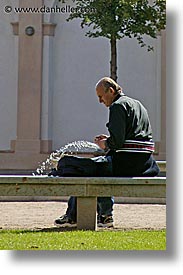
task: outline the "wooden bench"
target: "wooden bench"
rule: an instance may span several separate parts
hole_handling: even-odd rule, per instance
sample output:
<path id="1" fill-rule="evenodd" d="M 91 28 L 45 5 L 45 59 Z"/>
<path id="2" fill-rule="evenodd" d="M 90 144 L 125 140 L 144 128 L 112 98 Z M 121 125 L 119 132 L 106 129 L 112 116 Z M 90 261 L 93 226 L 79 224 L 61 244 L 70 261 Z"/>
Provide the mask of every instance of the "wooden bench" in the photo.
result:
<path id="1" fill-rule="evenodd" d="M 96 230 L 96 219 L 97 197 L 117 196 L 128 197 L 166 198 L 166 177 L 130 178 L 98 177 L 59 177 L 37 176 L 29 176 L 5 175 L 0 177 L 0 196 L 47 196 L 45 197 L 54 196 L 77 196 L 77 228 L 87 230 L 87 229 Z"/>

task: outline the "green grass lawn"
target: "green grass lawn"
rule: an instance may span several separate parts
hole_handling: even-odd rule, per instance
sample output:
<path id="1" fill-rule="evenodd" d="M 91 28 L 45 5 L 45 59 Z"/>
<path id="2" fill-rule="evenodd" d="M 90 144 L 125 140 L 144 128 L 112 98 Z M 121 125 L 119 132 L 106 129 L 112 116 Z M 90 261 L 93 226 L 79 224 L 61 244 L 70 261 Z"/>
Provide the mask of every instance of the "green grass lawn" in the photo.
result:
<path id="1" fill-rule="evenodd" d="M 0 230 L 0 250 L 166 250 L 166 231 L 164 230 L 157 231 L 145 230 L 132 230 L 124 231 L 126 230 L 114 231 L 109 230 L 99 231 L 51 231 L 46 232 L 26 230 Z"/>

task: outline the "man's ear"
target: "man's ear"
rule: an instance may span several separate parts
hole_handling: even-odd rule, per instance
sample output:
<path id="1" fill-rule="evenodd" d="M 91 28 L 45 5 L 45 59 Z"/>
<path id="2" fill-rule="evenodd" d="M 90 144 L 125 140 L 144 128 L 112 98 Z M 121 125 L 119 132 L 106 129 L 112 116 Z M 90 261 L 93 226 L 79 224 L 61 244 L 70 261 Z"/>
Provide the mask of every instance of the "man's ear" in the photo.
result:
<path id="1" fill-rule="evenodd" d="M 111 87 L 109 87 L 110 93 L 114 95 L 115 94 L 115 90 Z"/>

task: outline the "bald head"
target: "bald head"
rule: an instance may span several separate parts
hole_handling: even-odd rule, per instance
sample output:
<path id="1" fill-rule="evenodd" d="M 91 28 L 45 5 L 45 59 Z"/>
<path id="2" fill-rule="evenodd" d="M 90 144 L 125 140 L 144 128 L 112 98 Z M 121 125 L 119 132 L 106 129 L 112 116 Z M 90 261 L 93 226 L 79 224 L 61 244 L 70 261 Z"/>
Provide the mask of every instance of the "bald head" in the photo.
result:
<path id="1" fill-rule="evenodd" d="M 122 89 L 112 78 L 108 77 L 104 77 L 98 81 L 96 85 L 96 91 L 97 89 L 97 88 L 101 87 L 101 86 L 107 90 L 108 88 L 112 87 L 116 93 L 117 94 L 122 92 Z"/>
<path id="2" fill-rule="evenodd" d="M 107 107 L 109 107 L 112 103 L 116 97 L 116 96 L 122 92 L 122 88 L 112 79 L 108 77 L 104 77 L 97 82 L 96 87 L 96 93 L 99 99 L 99 102 L 104 104 Z"/>

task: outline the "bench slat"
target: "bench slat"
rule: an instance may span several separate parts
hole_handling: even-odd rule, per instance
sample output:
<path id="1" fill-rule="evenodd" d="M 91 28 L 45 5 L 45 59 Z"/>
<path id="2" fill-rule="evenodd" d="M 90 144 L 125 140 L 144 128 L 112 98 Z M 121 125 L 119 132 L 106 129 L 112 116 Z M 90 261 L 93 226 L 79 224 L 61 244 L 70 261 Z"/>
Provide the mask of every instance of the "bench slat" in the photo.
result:
<path id="1" fill-rule="evenodd" d="M 164 177 L 158 178 L 103 178 L 63 178 L 41 177 L 22 177 L 0 177 L 0 196 L 72 196 L 105 196 L 141 197 L 166 198 L 166 180 Z"/>
<path id="2" fill-rule="evenodd" d="M 8 184 L 12 183 L 23 184 L 27 183 L 28 184 L 34 184 L 41 183 L 46 185 L 47 184 L 76 184 L 124 184 L 122 183 L 129 184 L 161 184 L 166 182 L 166 177 L 133 177 L 129 178 L 119 177 L 59 177 L 37 176 L 18 176 L 14 175 L 16 176 L 0 176 L 0 183 Z"/>

